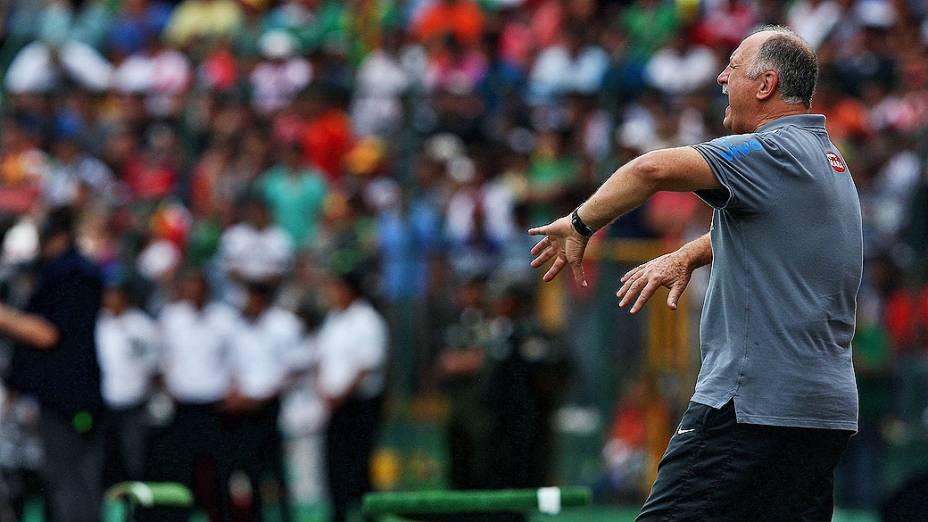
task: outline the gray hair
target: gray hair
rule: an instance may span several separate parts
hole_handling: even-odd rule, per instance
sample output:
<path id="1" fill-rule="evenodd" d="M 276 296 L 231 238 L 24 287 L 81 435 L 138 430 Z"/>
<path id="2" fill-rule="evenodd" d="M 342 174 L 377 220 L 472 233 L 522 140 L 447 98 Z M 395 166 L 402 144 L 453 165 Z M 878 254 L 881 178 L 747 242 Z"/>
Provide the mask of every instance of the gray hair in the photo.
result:
<path id="1" fill-rule="evenodd" d="M 818 70 L 817 59 L 814 50 L 795 32 L 785 27 L 773 25 L 760 28 L 755 32 L 771 31 L 777 33 L 766 40 L 759 48 L 753 62 L 746 73 L 749 78 L 755 79 L 765 71 L 773 70 L 778 73 L 780 96 L 787 104 L 801 104 L 810 109 L 815 89 Z"/>

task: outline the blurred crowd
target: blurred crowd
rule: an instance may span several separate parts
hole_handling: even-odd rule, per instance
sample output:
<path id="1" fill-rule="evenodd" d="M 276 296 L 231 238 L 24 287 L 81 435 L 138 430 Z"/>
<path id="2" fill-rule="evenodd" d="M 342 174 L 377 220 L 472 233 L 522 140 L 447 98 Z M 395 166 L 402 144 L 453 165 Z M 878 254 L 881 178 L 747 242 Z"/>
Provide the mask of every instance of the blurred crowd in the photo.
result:
<path id="1" fill-rule="evenodd" d="M 406 397 L 438 386 L 492 404 L 490 390 L 460 391 L 456 378 L 476 379 L 506 362 L 479 331 L 501 336 L 491 320 L 517 313 L 478 295 L 519 296 L 523 303 L 558 302 L 539 294 L 529 265 L 527 228 L 565 214 L 621 164 L 648 150 L 696 143 L 724 134 L 720 121 L 726 102 L 714 80 L 741 39 L 762 24 L 788 24 L 817 50 L 821 72 L 812 111 L 826 114 L 828 130 L 851 167 L 863 203 L 866 274 L 861 290 L 855 354 L 861 394 L 861 433 L 851 442 L 839 503 L 875 507 L 885 446 L 928 433 L 928 177 L 926 173 L 928 106 L 928 3 L 917 0 L 634 0 L 620 1 L 568 0 L 9 0 L 0 2 L 0 71 L 4 71 L 0 137 L 0 259 L 7 303 L 24 294 L 18 279 L 40 250 L 41 224 L 51 209 L 67 206 L 77 210 L 75 245 L 101 272 L 105 305 L 97 328 L 104 397 L 117 411 L 147 404 L 154 389 L 166 389 L 178 414 L 192 414 L 184 441 L 210 417 L 196 405 L 210 403 L 264 418 L 241 428 L 235 439 L 273 443 L 281 391 L 310 373 L 339 391 L 317 405 L 304 399 L 292 422 L 313 424 L 322 410 L 337 411 L 346 396 L 357 419 L 378 411 L 388 367 L 390 387 Z M 613 226 L 604 236 L 661 240 L 668 248 L 707 229 L 710 211 L 691 195 L 663 193 Z M 640 495 L 643 439 L 642 392 L 633 384 L 620 402 L 605 450 L 606 488 L 622 499 Z M 546 424 L 563 375 L 538 362 L 564 359 L 556 320 L 535 321 L 531 305 L 518 312 L 530 342 L 504 334 L 527 366 L 546 374 L 537 394 L 523 399 L 541 411 L 531 422 Z M 306 355 L 339 317 L 349 334 L 329 334 L 333 353 L 352 353 L 350 361 L 330 361 L 328 378 L 309 370 L 323 364 Z M 255 336 L 280 337 L 278 352 L 253 355 L 240 333 L 230 349 L 220 338 L 236 324 Z M 171 347 L 211 345 L 214 359 L 188 362 L 172 369 Z M 358 318 L 344 314 L 356 297 L 366 303 Z M 346 491 L 369 487 L 346 478 Z M 21 443 L 21 460 L 38 458 Z M 352 327 L 373 340 L 352 339 Z"/>

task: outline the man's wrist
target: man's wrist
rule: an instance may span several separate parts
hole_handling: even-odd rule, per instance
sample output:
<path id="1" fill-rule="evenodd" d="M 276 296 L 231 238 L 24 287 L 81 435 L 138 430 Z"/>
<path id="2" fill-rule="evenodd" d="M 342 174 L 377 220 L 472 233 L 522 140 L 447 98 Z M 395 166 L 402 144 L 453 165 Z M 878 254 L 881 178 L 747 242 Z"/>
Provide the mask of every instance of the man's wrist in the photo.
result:
<path id="1" fill-rule="evenodd" d="M 572 227 L 576 233 L 586 238 L 590 237 L 598 230 L 589 226 L 584 222 L 579 213 L 580 207 L 578 207 L 571 213 L 570 218 Z"/>
<path id="2" fill-rule="evenodd" d="M 692 241 L 682 246 L 677 252 L 682 256 L 683 260 L 689 271 L 693 271 L 711 262 L 711 258 L 706 261 L 706 254 L 703 250 L 701 242 L 700 244 L 701 239 Z"/>

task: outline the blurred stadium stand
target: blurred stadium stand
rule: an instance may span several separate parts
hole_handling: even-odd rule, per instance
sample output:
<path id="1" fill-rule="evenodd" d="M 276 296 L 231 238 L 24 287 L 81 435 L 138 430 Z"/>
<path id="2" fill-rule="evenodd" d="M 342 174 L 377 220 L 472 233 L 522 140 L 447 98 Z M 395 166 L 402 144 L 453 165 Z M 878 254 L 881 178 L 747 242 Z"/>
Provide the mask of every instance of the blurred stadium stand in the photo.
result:
<path id="1" fill-rule="evenodd" d="M 478 331 L 500 318 L 490 305 L 503 288 L 520 288 L 528 298 L 530 323 L 569 361 L 569 377 L 556 394 L 551 482 L 593 486 L 600 513 L 614 515 L 641 501 L 673 425 L 688 400 L 699 364 L 696 331 L 707 274 L 698 272 L 679 311 L 669 312 L 658 298 L 635 318 L 616 308 L 617 279 L 628 269 L 706 231 L 710 210 L 689 194 L 661 194 L 602 233 L 588 266 L 589 289 L 565 280 L 541 287 L 529 266 L 527 227 L 566 213 L 621 164 L 650 149 L 700 142 L 725 133 L 720 124 L 725 101 L 714 81 L 735 45 L 754 28 L 769 23 L 790 25 L 817 49 L 821 72 L 813 110 L 827 115 L 829 132 L 847 159 L 862 201 L 866 265 L 860 296 L 855 354 L 861 397 L 861 428 L 838 471 L 837 501 L 845 520 L 868 520 L 904 481 L 928 469 L 928 23 L 928 3 L 917 0 L 623 0 L 182 0 L 0 0 L 0 225 L 0 288 L 7 304 L 22 305 L 29 288 L 24 280 L 37 247 L 37 225 L 44 210 L 64 204 L 79 208 L 81 249 L 102 269 L 109 285 L 125 285 L 141 312 L 156 317 L 174 295 L 176 276 L 190 269 L 204 270 L 221 300 L 240 307 L 246 282 L 274 283 L 277 304 L 301 318 L 306 340 L 293 351 L 310 353 L 313 334 L 330 309 L 321 289 L 329 273 L 362 273 L 361 285 L 390 326 L 386 411 L 372 465 L 373 485 L 385 490 L 448 486 L 449 460 L 445 426 L 452 402 L 435 369 L 446 349 L 477 348 L 477 373 L 492 370 L 492 341 L 447 327 L 460 317 L 465 286 L 475 282 L 485 294 Z M 325 504 L 321 449 L 325 406 L 304 377 L 285 393 L 281 423 L 297 516 L 311 521 Z M 0 421 L 0 455 L 7 495 L 36 513 L 38 442 L 31 431 L 36 406 L 8 394 Z M 255 197 L 267 203 L 271 224 L 260 225 L 244 211 Z M 171 401 L 154 391 L 147 409 L 163 419 Z M 561 335 L 566 323 L 583 333 L 568 340 Z M 312 367 L 297 354 L 291 369 Z"/>

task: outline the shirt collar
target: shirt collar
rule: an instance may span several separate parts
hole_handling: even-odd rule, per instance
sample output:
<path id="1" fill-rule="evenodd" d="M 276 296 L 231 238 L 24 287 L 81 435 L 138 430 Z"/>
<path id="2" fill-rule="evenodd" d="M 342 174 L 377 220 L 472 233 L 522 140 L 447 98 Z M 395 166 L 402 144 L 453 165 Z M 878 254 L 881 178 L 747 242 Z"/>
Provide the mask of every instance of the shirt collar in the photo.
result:
<path id="1" fill-rule="evenodd" d="M 824 128 L 826 119 L 824 115 L 820 114 L 798 114 L 779 118 L 769 122 L 757 128 L 755 132 L 759 132 L 772 130 L 789 125 L 793 125 L 801 127 Z"/>

